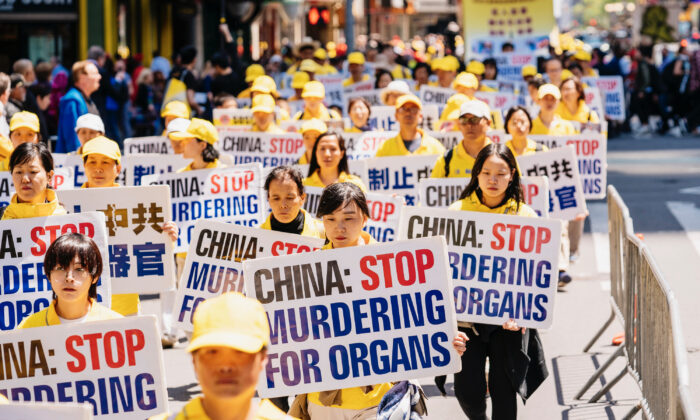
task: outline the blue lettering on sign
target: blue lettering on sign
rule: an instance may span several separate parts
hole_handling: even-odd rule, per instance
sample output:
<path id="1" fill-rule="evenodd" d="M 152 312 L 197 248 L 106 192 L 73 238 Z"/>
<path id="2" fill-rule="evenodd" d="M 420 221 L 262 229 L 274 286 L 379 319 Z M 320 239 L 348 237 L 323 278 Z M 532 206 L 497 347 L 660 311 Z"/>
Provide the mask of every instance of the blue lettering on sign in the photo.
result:
<path id="1" fill-rule="evenodd" d="M 40 311 L 49 306 L 49 299 L 44 297 L 40 297 L 33 300 L 4 301 L 0 302 L 0 330 L 11 330 L 21 323 L 25 318 L 34 313 Z"/>
<path id="2" fill-rule="evenodd" d="M 547 317 L 547 312 L 544 306 L 548 301 L 547 295 L 527 292 L 500 291 L 493 289 L 483 289 L 479 287 L 467 287 L 461 285 L 454 287 L 455 309 L 457 314 L 465 314 L 479 316 L 484 316 L 501 319 L 510 318 L 517 320 L 525 320 L 544 321 Z"/>

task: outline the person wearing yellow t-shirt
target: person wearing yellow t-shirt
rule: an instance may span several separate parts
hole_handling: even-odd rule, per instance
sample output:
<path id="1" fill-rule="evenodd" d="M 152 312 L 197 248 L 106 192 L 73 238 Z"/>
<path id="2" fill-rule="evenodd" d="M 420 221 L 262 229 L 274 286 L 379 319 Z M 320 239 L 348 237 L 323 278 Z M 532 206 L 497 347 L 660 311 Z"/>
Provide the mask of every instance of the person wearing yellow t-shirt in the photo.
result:
<path id="1" fill-rule="evenodd" d="M 203 395 L 194 397 L 177 413 L 166 413 L 151 417 L 150 420 L 164 420 L 168 419 L 181 420 L 228 420 L 233 418 L 249 420 L 294 420 L 276 407 L 268 399 L 263 399 L 258 403 L 253 403 L 259 376 L 264 371 L 267 361 L 267 348 L 270 343 L 270 330 L 265 310 L 260 302 L 236 292 L 228 292 L 219 296 L 205 300 L 198 305 L 194 313 L 192 339 L 186 351 L 191 354 L 194 371 Z"/>
<path id="2" fill-rule="evenodd" d="M 456 78 L 453 84 L 453 89 L 458 93 L 460 93 L 466 96 L 470 99 L 475 99 L 474 96 L 479 87 L 479 80 L 474 74 L 466 72 L 461 72 Z"/>
<path id="3" fill-rule="evenodd" d="M 326 125 L 322 120 L 316 119 L 312 119 L 304 122 L 301 127 L 300 131 L 302 135 L 305 151 L 296 163 L 304 165 L 310 163 L 313 149 L 317 139 L 321 134 L 329 131 Z"/>
<path id="4" fill-rule="evenodd" d="M 422 119 L 422 104 L 418 97 L 409 94 L 399 97 L 395 106 L 396 112 L 395 116 L 399 126 L 399 131 L 397 135 L 382 142 L 377 151 L 376 157 L 419 155 L 432 155 L 443 154 L 445 150 L 444 146 L 438 140 L 427 134 L 418 127 Z"/>
<path id="5" fill-rule="evenodd" d="M 218 161 L 219 153 L 213 146 L 219 140 L 218 132 L 211 122 L 193 117 L 186 131 L 182 132 L 175 132 L 168 135 L 172 140 L 182 142 L 183 157 L 187 159 L 192 159 L 191 163 L 177 171 L 179 173 L 192 170 L 217 168 L 224 166 Z"/>
<path id="6" fill-rule="evenodd" d="M 12 151 L 18 146 L 23 143 L 35 143 L 39 142 L 40 134 L 40 123 L 37 115 L 32 112 L 21 111 L 14 114 L 10 121 L 9 127 L 10 131 L 8 140 L 0 136 L 0 145 L 0 149 L 2 149 L 2 153 L 5 157 L 0 162 L 0 171 L 5 171 L 9 170 L 9 161 Z"/>
<path id="7" fill-rule="evenodd" d="M 437 87 L 451 88 L 456 77 L 460 64 L 458 59 L 453 56 L 449 55 L 438 59 L 433 63 L 432 70 L 437 76 Z"/>
<path id="8" fill-rule="evenodd" d="M 302 96 L 304 86 L 311 80 L 307 72 L 295 72 L 292 77 L 291 86 L 294 89 L 295 93 L 293 96 L 288 99 L 288 101 L 297 101 L 302 100 Z"/>
<path id="9" fill-rule="evenodd" d="M 362 180 L 357 176 L 350 174 L 349 170 L 345 144 L 341 134 L 333 131 L 321 134 L 317 139 L 312 151 L 308 174 L 302 183 L 306 186 L 317 187 L 323 187 L 339 182 L 349 182 L 354 184 L 361 188 L 363 192 L 367 190 Z"/>
<path id="10" fill-rule="evenodd" d="M 322 48 L 318 48 L 314 53 L 313 60 L 317 63 L 319 67 L 316 74 L 321 75 L 328 75 L 337 74 L 337 69 L 327 62 L 328 56 L 326 50 Z"/>
<path id="11" fill-rule="evenodd" d="M 348 69 L 350 73 L 350 77 L 343 81 L 343 86 L 346 87 L 356 83 L 366 81 L 370 79 L 369 75 L 364 74 L 365 66 L 365 59 L 364 55 L 360 52 L 353 52 L 348 55 Z"/>
<path id="12" fill-rule="evenodd" d="M 261 132 L 277 134 L 283 134 L 286 132 L 275 124 L 275 100 L 270 94 L 256 94 L 252 101 L 253 124 L 251 131 L 256 132 Z"/>
<path id="13" fill-rule="evenodd" d="M 314 80 L 316 75 L 320 72 L 321 68 L 314 60 L 310 59 L 304 59 L 300 64 L 298 69 L 299 71 L 307 73 L 310 79 L 310 80 Z"/>
<path id="14" fill-rule="evenodd" d="M 410 88 L 406 82 L 402 80 L 393 80 L 383 89 L 380 95 L 380 98 L 383 104 L 387 106 L 395 106 L 397 100 L 400 97 L 407 94 L 410 94 Z"/>
<path id="15" fill-rule="evenodd" d="M 161 117 L 164 118 L 164 126 L 167 130 L 167 128 L 171 121 L 177 118 L 185 119 L 189 120 L 190 116 L 190 111 L 189 106 L 185 103 L 181 101 L 172 101 L 168 102 L 161 112 Z M 167 134 L 165 129 L 162 135 L 164 136 Z"/>
<path id="16" fill-rule="evenodd" d="M 446 105 L 441 114 L 436 126 L 436 129 L 441 132 L 458 131 L 459 127 L 458 121 L 460 114 L 460 109 L 462 104 L 470 99 L 469 97 L 461 93 L 456 93 L 449 98 Z"/>
<path id="17" fill-rule="evenodd" d="M 538 116 L 532 122 L 532 128 L 530 133 L 534 135 L 568 135 L 577 134 L 572 124 L 558 116 L 556 112 L 561 96 L 559 88 L 552 84 L 543 84 L 538 90 L 538 102 L 540 109 Z"/>
<path id="18" fill-rule="evenodd" d="M 251 98 L 251 90 L 250 88 L 257 77 L 265 75 L 265 71 L 263 67 L 259 64 L 252 64 L 246 68 L 245 75 L 245 81 L 250 86 L 238 94 L 237 98 L 240 99 Z"/>
<path id="19" fill-rule="evenodd" d="M 485 92 L 496 92 L 497 90 L 483 84 L 481 82 L 483 79 L 485 71 L 486 71 L 485 66 L 481 61 L 473 60 L 467 65 L 466 72 L 473 74 L 477 78 L 479 82 L 478 90 Z"/>
<path id="20" fill-rule="evenodd" d="M 452 177 L 470 177 L 476 156 L 486 145 L 491 144 L 491 140 L 486 136 L 491 124 L 490 115 L 490 109 L 485 102 L 478 100 L 467 100 L 461 106 L 459 112 L 458 126 L 464 139 L 438 159 L 431 173 L 431 177 L 435 178 Z"/>
<path id="21" fill-rule="evenodd" d="M 310 81 L 303 86 L 302 97 L 304 100 L 304 109 L 295 114 L 293 120 L 302 120 L 319 119 L 326 121 L 333 119 L 341 119 L 340 114 L 334 110 L 330 110 L 322 103 L 325 98 L 325 87 L 321 82 L 315 81 Z"/>
<path id="22" fill-rule="evenodd" d="M 524 65 L 521 70 L 521 75 L 523 79 L 523 81 L 527 83 L 534 79 L 538 75 L 537 70 L 537 68 L 533 65 Z"/>
<path id="23" fill-rule="evenodd" d="M 561 100 L 554 113 L 566 121 L 575 121 L 581 123 L 599 123 L 600 120 L 596 112 L 591 110 L 585 102 L 585 97 L 584 88 L 581 82 L 574 78 L 568 78 L 563 81 L 560 88 L 561 94 Z"/>

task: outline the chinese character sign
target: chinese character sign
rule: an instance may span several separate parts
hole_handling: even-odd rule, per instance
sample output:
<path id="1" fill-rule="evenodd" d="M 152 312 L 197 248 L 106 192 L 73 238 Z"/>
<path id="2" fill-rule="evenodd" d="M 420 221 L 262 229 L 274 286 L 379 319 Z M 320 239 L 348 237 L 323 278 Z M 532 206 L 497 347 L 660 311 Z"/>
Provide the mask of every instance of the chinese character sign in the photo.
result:
<path id="1" fill-rule="evenodd" d="M 437 155 L 418 155 L 416 156 L 399 156 L 375 158 L 366 160 L 368 170 L 368 186 L 370 191 L 388 194 L 395 194 L 403 196 L 407 205 L 418 205 L 418 183 L 421 179 L 429 177 L 435 163 L 439 156 Z"/>
<path id="2" fill-rule="evenodd" d="M 170 154 L 137 154 L 122 157 L 122 164 L 124 169 L 127 186 L 137 186 L 141 185 L 142 177 L 149 175 L 158 175 L 177 172 L 176 171 L 187 166 L 192 160 L 186 159 L 180 155 Z"/>

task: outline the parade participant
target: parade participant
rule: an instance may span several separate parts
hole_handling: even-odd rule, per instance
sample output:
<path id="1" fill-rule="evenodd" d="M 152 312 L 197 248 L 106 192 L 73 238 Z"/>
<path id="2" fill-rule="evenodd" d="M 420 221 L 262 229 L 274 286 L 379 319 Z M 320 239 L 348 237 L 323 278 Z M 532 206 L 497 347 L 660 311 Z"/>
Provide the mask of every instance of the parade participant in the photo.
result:
<path id="1" fill-rule="evenodd" d="M 306 186 L 319 187 L 325 187 L 332 184 L 340 182 L 349 182 L 355 184 L 363 191 L 367 190 L 362 180 L 357 176 L 350 174 L 349 170 L 345 144 L 344 140 L 341 134 L 337 132 L 331 131 L 322 134 L 317 138 L 312 151 L 308 174 L 302 183 Z"/>
<path id="2" fill-rule="evenodd" d="M 597 77 L 598 75 L 595 69 L 593 69 L 591 65 L 592 57 L 591 53 L 583 49 L 579 49 L 574 55 L 573 57 L 576 61 L 582 68 L 582 73 L 584 77 Z"/>
<path id="3" fill-rule="evenodd" d="M 257 404 L 252 404 L 258 380 L 267 363 L 267 347 L 270 342 L 270 333 L 266 313 L 261 303 L 236 292 L 228 292 L 219 296 L 208 299 L 199 304 L 194 312 L 192 340 L 186 350 L 191 354 L 195 375 L 198 380 L 203 395 L 195 397 L 188 402 L 181 411 L 172 415 L 166 413 L 151 417 L 150 420 L 207 420 L 294 420 L 276 407 L 268 400 L 263 399 Z"/>
<path id="4" fill-rule="evenodd" d="M 295 90 L 295 94 L 287 100 L 291 101 L 295 101 L 302 100 L 302 96 L 304 86 L 311 80 L 308 74 L 304 72 L 297 72 L 293 74 L 291 83 L 291 87 Z"/>
<path id="5" fill-rule="evenodd" d="M 486 135 L 491 125 L 490 110 L 487 104 L 479 100 L 467 100 L 460 106 L 458 124 L 464 139 L 438 159 L 430 176 L 434 178 L 451 177 L 470 177 L 475 163 L 475 159 L 479 153 L 486 145 L 491 144 L 491 140 Z"/>
<path id="6" fill-rule="evenodd" d="M 529 82 L 536 77 L 537 73 L 537 68 L 533 65 L 526 65 L 522 67 L 521 71 L 521 75 L 522 77 L 524 82 Z"/>
<path id="7" fill-rule="evenodd" d="M 315 81 L 310 81 L 304 85 L 302 96 L 304 100 L 304 109 L 296 114 L 293 119 L 296 120 L 308 120 L 316 118 L 325 121 L 332 119 L 341 119 L 341 116 L 336 111 L 327 109 L 323 103 L 325 96 L 325 87 L 321 82 Z"/>
<path id="8" fill-rule="evenodd" d="M 272 77 L 266 75 L 262 75 L 257 77 L 250 87 L 250 96 L 252 100 L 256 95 L 261 94 L 266 94 L 270 95 L 274 98 L 278 98 L 279 94 L 277 91 L 276 83 Z"/>
<path id="9" fill-rule="evenodd" d="M 213 103 L 214 109 L 238 109 L 238 104 L 236 98 L 232 95 L 225 92 L 224 93 L 220 93 L 213 98 Z"/>
<path id="10" fill-rule="evenodd" d="M 406 82 L 402 80 L 394 80 L 389 83 L 382 91 L 380 95 L 380 99 L 384 105 L 391 106 L 395 106 L 397 99 L 401 96 L 406 94 L 410 94 L 410 88 Z"/>
<path id="11" fill-rule="evenodd" d="M 366 99 L 359 97 L 351 98 L 348 105 L 348 114 L 350 118 L 351 126 L 346 132 L 357 133 L 371 131 L 368 122 L 371 115 L 371 108 L 370 104 Z"/>
<path id="12" fill-rule="evenodd" d="M 79 117 L 76 124 L 75 131 L 81 145 L 79 149 L 75 152 L 78 154 L 82 154 L 82 147 L 90 140 L 96 137 L 104 135 L 105 131 L 103 120 L 99 116 L 92 114 L 84 114 Z"/>
<path id="13" fill-rule="evenodd" d="M 256 132 L 262 132 L 278 134 L 285 134 L 284 130 L 277 126 L 275 122 L 275 100 L 270 94 L 256 94 L 253 98 L 252 103 L 253 123 L 251 131 Z"/>
<path id="14" fill-rule="evenodd" d="M 552 84 L 544 84 L 538 88 L 538 103 L 540 110 L 537 116 L 532 122 L 532 127 L 530 133 L 534 135 L 568 135 L 575 134 L 575 130 L 573 126 L 570 122 L 564 120 L 556 114 L 556 112 L 561 96 L 560 92 L 558 87 Z"/>
<path id="15" fill-rule="evenodd" d="M 57 238 L 48 248 L 44 257 L 43 271 L 52 286 L 53 298 L 49 307 L 31 315 L 21 322 L 17 329 L 23 329 L 73 323 L 78 323 L 121 318 L 122 316 L 97 302 L 97 285 L 103 270 L 102 258 L 99 248 L 90 237 L 77 233 L 68 233 Z"/>
<path id="16" fill-rule="evenodd" d="M 326 125 L 322 120 L 316 119 L 312 119 L 304 122 L 301 127 L 300 131 L 302 135 L 305 149 L 302 155 L 296 163 L 301 164 L 307 164 L 311 161 L 312 153 L 317 138 L 328 130 Z"/>
<path id="17" fill-rule="evenodd" d="M 192 159 L 192 162 L 185 167 L 178 170 L 178 173 L 194 170 L 222 167 L 218 159 L 219 153 L 213 146 L 219 139 L 217 130 L 209 121 L 193 118 L 185 132 L 173 132 L 168 136 L 173 140 L 182 142 L 183 157 L 187 159 Z"/>
<path id="18" fill-rule="evenodd" d="M 475 75 L 471 73 L 465 72 L 461 72 L 456 78 L 453 84 L 453 89 L 458 93 L 465 95 L 470 99 L 475 99 L 474 96 L 479 87 L 479 81 Z"/>
<path id="19" fill-rule="evenodd" d="M 484 69 L 483 80 L 489 80 L 493 81 L 497 80 L 498 74 L 498 68 L 496 60 L 493 58 L 488 58 L 483 61 Z"/>
<path id="20" fill-rule="evenodd" d="M 424 85 L 430 85 L 429 80 L 431 73 L 431 67 L 426 63 L 417 63 L 416 67 L 413 70 L 413 79 L 415 82 L 415 90 L 420 92 L 420 87 Z"/>
<path id="21" fill-rule="evenodd" d="M 171 121 L 177 118 L 185 119 L 189 120 L 190 116 L 190 110 L 187 104 L 181 101 L 169 101 L 161 111 L 161 117 L 164 118 L 164 126 L 166 130 Z"/>
<path id="22" fill-rule="evenodd" d="M 186 132 L 188 127 L 189 127 L 190 121 L 189 119 L 181 118 L 174 118 L 166 127 L 165 134 L 168 138 L 172 147 L 174 155 L 182 155 L 183 151 L 183 147 L 184 143 L 182 141 L 173 139 L 170 134 L 181 132 Z"/>
<path id="23" fill-rule="evenodd" d="M 435 72 L 437 76 L 437 86 L 447 88 L 451 88 L 457 74 L 460 65 L 459 60 L 455 57 L 450 55 L 441 58 L 437 60 L 433 67 L 433 72 Z"/>
<path id="24" fill-rule="evenodd" d="M 10 154 L 9 167 L 15 189 L 15 193 L 12 197 L 9 205 L 0 210 L 2 214 L 1 220 L 61 215 L 67 214 L 66 210 L 59 204 L 55 191 L 49 187 L 54 173 L 54 167 L 53 158 L 45 143 L 22 143 Z"/>
<path id="25" fill-rule="evenodd" d="M 458 120 L 460 115 L 460 108 L 463 103 L 474 98 L 470 98 L 466 95 L 461 93 L 456 93 L 449 98 L 444 109 L 440 116 L 437 126 L 438 131 L 444 132 L 449 131 L 455 131 L 459 130 Z"/>
<path id="26" fill-rule="evenodd" d="M 376 243 L 375 239 L 363 229 L 369 218 L 369 210 L 365 195 L 357 185 L 346 183 L 335 183 L 325 188 L 320 199 L 317 215 L 323 222 L 328 242 L 324 245 L 323 250 L 360 246 Z M 386 393 L 392 388 L 393 383 L 385 383 L 297 395 L 288 414 L 305 420 L 328 419 L 375 418 L 377 407 Z M 461 355 L 465 348 L 466 338 L 465 333 L 458 333 L 453 342 L 454 349 Z"/>
<path id="27" fill-rule="evenodd" d="M 375 80 L 374 89 L 383 89 L 387 87 L 393 81 L 393 77 L 387 69 L 383 68 L 377 68 L 375 72 Z"/>
<path id="28" fill-rule="evenodd" d="M 359 82 L 367 81 L 370 79 L 370 75 L 364 74 L 365 66 L 365 59 L 364 55 L 360 52 L 353 52 L 349 54 L 347 59 L 348 63 L 348 69 L 350 73 L 350 77 L 343 81 L 343 86 L 346 87 Z"/>
<path id="29" fill-rule="evenodd" d="M 474 324 L 459 322 L 459 331 L 466 333 L 469 340 L 462 356 L 462 370 L 454 375 L 455 394 L 464 413 L 471 419 L 486 419 L 486 399 L 487 391 L 492 401 L 492 419 L 508 420 L 517 418 L 517 406 L 516 395 L 520 394 L 524 402 L 548 376 L 542 345 L 536 329 L 521 328 L 512 319 L 501 325 Z M 531 217 L 537 217 L 536 213 L 524 203 L 518 167 L 514 156 L 505 145 L 489 144 L 480 151 L 475 161 L 471 179 L 458 201 L 449 206 L 449 210 L 473 211 Z M 485 367 L 487 356 L 490 364 L 487 381 Z"/>
<path id="30" fill-rule="evenodd" d="M 317 63 L 319 67 L 316 74 L 321 75 L 329 75 L 338 73 L 336 69 L 327 61 L 328 55 L 325 49 L 319 47 L 314 53 L 313 60 Z"/>
<path id="31" fill-rule="evenodd" d="M 399 47 L 395 47 L 390 44 L 384 44 L 380 49 L 380 54 L 386 56 L 387 66 L 393 77 L 393 79 L 411 79 L 411 71 L 406 67 L 396 62 L 398 56 L 401 52 L 401 49 Z"/>
<path id="32" fill-rule="evenodd" d="M 422 120 L 422 105 L 418 97 L 408 94 L 398 98 L 395 106 L 396 112 L 395 116 L 399 126 L 398 134 L 396 136 L 383 141 L 376 153 L 376 157 L 393 156 L 418 155 L 443 154 L 445 149 L 443 145 L 436 139 L 426 133 L 421 129 L 418 126 Z"/>
<path id="33" fill-rule="evenodd" d="M 10 121 L 10 139 L 14 148 L 24 143 L 36 143 L 40 141 L 40 125 L 38 116 L 33 113 L 25 111 L 21 111 L 14 114 Z"/>
<path id="34" fill-rule="evenodd" d="M 583 84 L 575 78 L 568 78 L 563 81 L 560 86 L 561 100 L 554 113 L 566 121 L 575 121 L 581 123 L 599 123 L 600 120 L 596 112 L 591 110 L 586 103 L 585 98 L 585 94 Z"/>
<path id="35" fill-rule="evenodd" d="M 60 99 L 59 106 L 58 135 L 55 148 L 55 153 L 65 153 L 77 150 L 81 145 L 74 130 L 78 117 L 84 114 L 89 113 L 100 115 L 96 105 L 90 98 L 91 94 L 97 91 L 100 85 L 101 76 L 96 66 L 90 61 L 85 60 L 74 63 L 71 70 L 71 75 L 74 86 Z"/>
<path id="36" fill-rule="evenodd" d="M 245 75 L 245 81 L 250 86 L 238 94 L 237 98 L 241 99 L 250 98 L 251 94 L 250 88 L 257 77 L 265 75 L 265 71 L 263 67 L 259 64 L 252 64 L 246 68 Z"/>
<path id="37" fill-rule="evenodd" d="M 479 83 L 478 91 L 495 92 L 496 90 L 485 85 L 480 82 L 484 79 L 485 65 L 481 62 L 476 60 L 472 60 L 467 64 L 466 72 L 474 75 L 477 79 Z"/>
<path id="38" fill-rule="evenodd" d="M 314 80 L 316 74 L 320 71 L 320 67 L 314 60 L 310 59 L 304 59 L 300 64 L 298 70 L 305 73 L 309 76 L 310 80 Z"/>
<path id="39" fill-rule="evenodd" d="M 301 61 L 308 59 L 312 59 L 314 57 L 314 53 L 318 46 L 312 41 L 304 41 L 301 43 L 296 45 L 296 50 L 297 50 L 295 55 L 298 57 L 298 61 L 290 66 L 287 71 L 288 74 L 292 74 L 300 70 L 298 68 Z"/>
<path id="40" fill-rule="evenodd" d="M 545 61 L 544 66 L 545 72 L 549 81 L 549 83 L 555 86 L 559 86 L 561 83 L 563 78 L 562 77 L 563 66 L 561 60 L 555 56 L 551 56 Z"/>

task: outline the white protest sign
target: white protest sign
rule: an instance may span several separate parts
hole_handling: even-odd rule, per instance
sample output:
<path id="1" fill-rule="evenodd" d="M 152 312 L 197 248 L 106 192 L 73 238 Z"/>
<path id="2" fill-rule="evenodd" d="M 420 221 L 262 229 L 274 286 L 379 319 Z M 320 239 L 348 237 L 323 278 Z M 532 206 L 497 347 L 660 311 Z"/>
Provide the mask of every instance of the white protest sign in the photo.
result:
<path id="1" fill-rule="evenodd" d="M 346 151 L 349 160 L 353 161 L 362 159 L 373 158 L 381 145 L 384 141 L 397 135 L 397 133 L 393 131 L 370 131 L 362 133 L 344 133 L 342 134 L 345 141 Z"/>
<path id="2" fill-rule="evenodd" d="M 396 112 L 395 107 L 391 106 L 372 106 L 368 123 L 369 127 L 373 130 L 390 131 L 396 131 L 400 128 L 395 118 Z"/>
<path id="3" fill-rule="evenodd" d="M 423 105 L 432 104 L 441 105 L 445 105 L 450 97 L 456 93 L 454 89 L 434 86 L 422 85 L 419 92 L 419 97 Z"/>
<path id="4" fill-rule="evenodd" d="M 422 120 L 419 124 L 419 128 L 423 129 L 425 131 L 429 131 L 435 128 L 440 117 L 442 111 L 443 105 L 429 104 L 424 104 L 422 111 L 423 116 Z"/>
<path id="5" fill-rule="evenodd" d="M 605 118 L 612 120 L 621 121 L 625 121 L 625 103 L 624 84 L 621 76 L 600 76 L 598 77 L 587 77 L 583 78 L 583 82 L 592 86 L 597 86 L 601 93 L 603 100 L 603 105 L 605 108 Z"/>
<path id="6" fill-rule="evenodd" d="M 240 164 L 260 162 L 263 167 L 274 167 L 291 164 L 298 160 L 305 150 L 302 135 L 298 133 L 289 133 L 279 134 L 255 132 L 225 132 L 215 146 L 222 153 L 232 156 L 236 165 Z"/>
<path id="7" fill-rule="evenodd" d="M 87 403 L 82 404 L 66 403 L 55 404 L 51 403 L 40 402 L 38 403 L 20 403 L 0 404 L 0 418 L 4 419 L 21 420 L 35 420 L 40 419 L 63 420 L 93 420 L 92 407 Z"/>
<path id="8" fill-rule="evenodd" d="M 264 221 L 264 202 L 262 170 L 259 164 L 253 164 L 227 168 L 188 171 L 181 173 L 157 175 L 150 175 L 143 178 L 143 185 L 168 184 L 170 187 L 173 216 L 172 220 L 177 223 L 180 230 L 175 252 L 186 252 L 189 245 L 196 220 L 201 219 L 212 219 L 250 226 L 257 226 Z"/>
<path id="9" fill-rule="evenodd" d="M 411 156 L 398 156 L 374 158 L 365 160 L 368 170 L 368 187 L 370 191 L 379 192 L 387 194 L 397 194 L 404 197 L 407 205 L 418 205 L 418 182 L 423 178 L 428 178 L 439 155 L 413 155 Z"/>
<path id="10" fill-rule="evenodd" d="M 463 140 L 463 134 L 459 131 L 432 131 L 428 133 L 430 135 L 438 140 L 442 143 L 446 150 L 450 150 L 451 149 L 458 144 Z"/>
<path id="11" fill-rule="evenodd" d="M 453 282 L 456 314 L 459 321 L 500 325 L 513 318 L 519 326 L 530 328 L 548 328 L 552 323 L 554 312 L 554 302 L 558 280 L 558 264 L 561 224 L 556 220 L 467 211 L 455 211 L 417 207 L 403 207 L 399 239 L 409 239 L 440 235 L 447 241 L 450 276 Z"/>
<path id="12" fill-rule="evenodd" d="M 578 160 L 578 171 L 580 175 L 583 188 L 583 194 L 586 199 L 600 199 L 605 198 L 607 189 L 607 138 L 604 134 L 587 131 L 579 134 L 564 136 L 530 136 L 533 140 L 546 145 L 551 149 L 572 145 Z"/>
<path id="13" fill-rule="evenodd" d="M 23 362 L 28 359 L 30 365 L 28 370 L 24 363 L 11 365 L 8 359 L 4 364 L 9 368 L 0 373 L 0 389 L 6 391 L 9 399 L 17 401 L 41 401 L 61 403 L 87 403 L 95 417 L 102 419 L 143 419 L 167 411 L 167 395 L 160 335 L 154 315 L 117 319 L 65 324 L 11 331 L 0 334 L 0 342 L 6 356 L 11 352 Z"/>
<path id="14" fill-rule="evenodd" d="M 137 186 L 141 185 L 142 177 L 148 175 L 172 173 L 187 166 L 191 161 L 191 159 L 186 159 L 178 154 L 137 154 L 135 155 L 127 155 L 122 158 L 122 165 L 124 169 L 126 182 L 126 186 Z"/>
<path id="15" fill-rule="evenodd" d="M 379 193 L 369 192 L 365 194 L 367 201 L 370 214 L 370 217 L 364 229 L 376 240 L 380 242 L 389 242 L 395 240 L 399 222 L 400 210 L 403 205 L 403 200 L 401 197 Z M 323 188 L 317 187 L 305 187 L 305 192 L 307 196 L 304 206 L 305 210 L 314 216 L 317 212 Z"/>
<path id="16" fill-rule="evenodd" d="M 60 176 L 64 178 L 61 181 L 61 188 L 80 188 L 87 180 L 85 173 L 82 156 L 75 154 L 63 154 L 53 153 L 52 156 L 54 160 L 54 165 L 56 169 L 66 168 L 69 172 L 62 172 Z M 72 178 L 66 178 L 65 175 L 72 175 Z"/>
<path id="17" fill-rule="evenodd" d="M 535 55 L 531 53 L 521 54 L 523 53 L 500 53 L 492 56 L 496 61 L 498 72 L 497 79 L 503 80 L 519 82 L 523 80 L 522 73 L 522 68 L 527 65 L 537 65 L 537 60 Z"/>
<path id="18" fill-rule="evenodd" d="M 261 374 L 257 389 L 262 398 L 353 387 L 453 373 L 460 370 L 461 362 L 451 345 L 456 332 L 452 296 L 452 287 L 447 268 L 445 241 L 441 238 L 426 239 L 333 249 L 305 254 L 303 259 L 294 255 L 244 261 L 243 266 L 247 294 L 259 300 L 265 307 L 271 328 L 267 365 Z"/>
<path id="19" fill-rule="evenodd" d="M 549 213 L 552 218 L 567 220 L 572 220 L 578 215 L 586 212 L 586 205 L 581 180 L 577 166 L 573 147 L 561 147 L 545 152 L 519 156 L 517 160 L 522 174 L 526 176 L 547 176 L 549 185 L 550 209 Z"/>
<path id="20" fill-rule="evenodd" d="M 54 175 L 52 178 L 51 185 L 55 190 L 70 189 L 74 188 L 73 181 L 73 169 L 69 167 L 54 168 Z M 15 193 L 14 184 L 12 178 L 12 174 L 8 171 L 0 171 L 0 207 L 9 205 L 12 197 Z"/>
<path id="21" fill-rule="evenodd" d="M 124 140 L 124 155 L 141 154 L 145 153 L 168 154 L 174 154 L 169 138 L 162 136 L 148 136 L 146 137 L 142 137 L 128 138 Z"/>
<path id="22" fill-rule="evenodd" d="M 374 78 L 370 77 L 368 80 L 355 83 L 351 84 L 347 86 L 344 86 L 343 90 L 347 101 L 350 97 L 348 95 L 354 92 L 367 91 L 374 90 Z"/>
<path id="23" fill-rule="evenodd" d="M 57 197 L 69 213 L 78 213 L 92 211 L 99 211 L 105 215 L 109 246 L 110 276 L 112 280 L 112 293 L 158 293 L 170 289 L 174 284 L 173 243 L 162 229 L 164 223 L 172 220 L 171 212 L 170 193 L 168 186 L 151 186 L 79 189 L 59 191 Z"/>
<path id="24" fill-rule="evenodd" d="M 78 232 L 91 237 L 100 249 L 103 265 L 103 271 L 98 287 L 98 300 L 108 306 L 111 301 L 111 284 L 109 272 L 109 256 L 104 214 L 98 212 L 33 218 L 0 220 L 0 232 L 2 236 L 0 248 L 0 268 L 2 272 L 2 286 L 0 290 L 0 330 L 10 330 L 16 327 L 24 318 L 49 306 L 52 296 L 52 289 L 43 269 L 44 256 L 50 244 L 63 234 Z"/>
<path id="25" fill-rule="evenodd" d="M 315 77 L 315 79 L 323 84 L 325 88 L 325 98 L 324 102 L 327 106 L 336 105 L 344 108 L 345 102 L 343 84 L 344 76 L 337 74 L 331 75 L 320 75 Z"/>
<path id="26" fill-rule="evenodd" d="M 242 260 L 291 254 L 308 253 L 319 249 L 325 244 L 323 239 L 242 226 L 208 220 L 201 220 L 196 223 L 184 268 L 173 306 L 174 321 L 176 325 L 186 331 L 193 331 L 192 317 L 198 304 L 204 300 L 229 291 L 243 292 Z"/>
<path id="27" fill-rule="evenodd" d="M 600 120 L 604 120 L 605 114 L 605 109 L 602 102 L 601 93 L 599 89 L 595 85 L 593 86 L 585 87 L 584 90 L 585 101 L 591 111 L 597 114 Z"/>
<path id="28" fill-rule="evenodd" d="M 368 183 L 368 175 L 367 164 L 365 160 L 348 160 L 348 167 L 350 174 L 357 176 L 361 179 L 366 187 Z M 298 169 L 304 178 L 309 177 L 309 164 L 295 164 L 294 166 Z"/>
<path id="29" fill-rule="evenodd" d="M 515 94 L 511 93 L 477 91 L 475 94 L 476 99 L 482 100 L 483 102 L 487 103 L 491 111 L 502 110 L 507 110 L 512 107 L 518 105 L 518 100 Z"/>
<path id="30" fill-rule="evenodd" d="M 251 126 L 253 123 L 253 114 L 252 109 L 213 109 L 213 124 L 218 127 L 221 126 Z"/>
<path id="31" fill-rule="evenodd" d="M 533 209 L 537 213 L 539 217 L 548 218 L 549 214 L 550 201 L 549 198 L 549 182 L 547 176 L 521 176 L 521 182 L 525 203 Z"/>
<path id="32" fill-rule="evenodd" d="M 15 192 L 14 185 L 10 171 L 0 171 L 0 207 L 9 205 L 12 197 Z"/>

